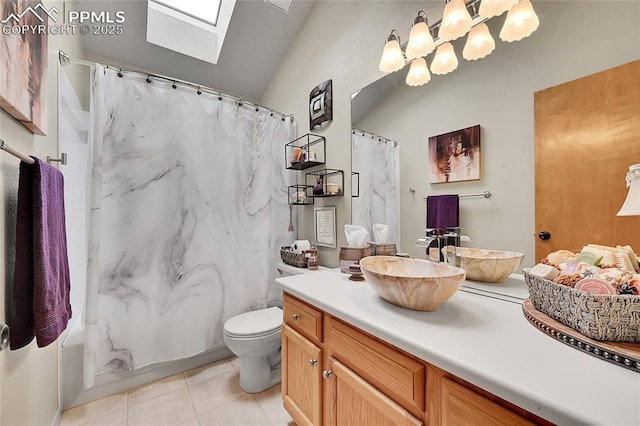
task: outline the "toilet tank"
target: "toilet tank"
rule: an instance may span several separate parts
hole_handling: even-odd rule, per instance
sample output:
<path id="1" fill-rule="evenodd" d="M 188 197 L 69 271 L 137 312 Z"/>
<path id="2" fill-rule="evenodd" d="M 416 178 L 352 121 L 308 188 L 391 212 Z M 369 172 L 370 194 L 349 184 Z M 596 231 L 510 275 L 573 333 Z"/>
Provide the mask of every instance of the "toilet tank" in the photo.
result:
<path id="1" fill-rule="evenodd" d="M 276 265 L 276 273 L 275 278 L 311 273 L 318 272 L 307 268 L 301 268 L 286 264 L 283 262 L 278 262 Z M 282 309 L 283 308 L 282 295 L 282 291 L 279 291 L 277 299 L 268 301 L 268 307 L 276 306 Z M 327 268 L 319 265 L 318 270 L 326 270 L 330 268 Z"/>

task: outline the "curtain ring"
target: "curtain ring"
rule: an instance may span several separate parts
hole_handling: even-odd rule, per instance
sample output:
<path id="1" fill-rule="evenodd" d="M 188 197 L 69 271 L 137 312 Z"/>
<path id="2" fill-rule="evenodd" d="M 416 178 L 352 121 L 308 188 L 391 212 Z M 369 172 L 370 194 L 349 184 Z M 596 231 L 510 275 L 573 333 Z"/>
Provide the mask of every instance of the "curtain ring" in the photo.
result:
<path id="1" fill-rule="evenodd" d="M 174 81 L 173 80 L 172 88 L 175 89 L 177 88 L 176 82 Z"/>
<path id="2" fill-rule="evenodd" d="M 200 86 L 198 86 L 198 89 L 196 93 L 199 95 L 203 94 L 202 93 L 201 89 L 200 91 Z"/>
<path id="3" fill-rule="evenodd" d="M 221 100 L 223 99 L 220 90 L 218 93 L 218 100 L 222 101 Z"/>
<path id="4" fill-rule="evenodd" d="M 122 68 L 120 68 L 117 74 L 117 76 L 121 78 L 123 77 Z"/>
<path id="5" fill-rule="evenodd" d="M 148 83 L 150 83 L 153 81 L 150 79 L 150 75 L 148 75 L 146 79 L 147 84 Z"/>

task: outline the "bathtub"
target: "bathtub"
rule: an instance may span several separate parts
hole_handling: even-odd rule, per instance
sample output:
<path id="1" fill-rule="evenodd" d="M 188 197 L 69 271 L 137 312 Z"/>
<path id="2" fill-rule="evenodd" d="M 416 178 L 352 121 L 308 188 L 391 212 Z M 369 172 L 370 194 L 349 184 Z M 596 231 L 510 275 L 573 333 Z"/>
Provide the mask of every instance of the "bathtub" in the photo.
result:
<path id="1" fill-rule="evenodd" d="M 73 322 L 64 336 L 59 351 L 59 391 L 61 407 L 65 409 L 79 405 L 89 401 L 120 392 L 169 376 L 232 356 L 233 354 L 226 346 L 205 352 L 189 358 L 175 361 L 154 364 L 134 371 L 107 373 L 97 376 L 94 387 L 87 389 L 83 387 L 84 328 L 84 323 L 81 316 Z"/>

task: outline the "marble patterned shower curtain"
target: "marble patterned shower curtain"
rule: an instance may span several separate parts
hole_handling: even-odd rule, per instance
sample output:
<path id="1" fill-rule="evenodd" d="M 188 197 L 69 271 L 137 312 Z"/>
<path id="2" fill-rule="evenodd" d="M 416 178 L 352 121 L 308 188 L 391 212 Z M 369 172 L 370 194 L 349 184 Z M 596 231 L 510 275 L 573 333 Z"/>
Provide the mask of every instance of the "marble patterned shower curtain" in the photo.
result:
<path id="1" fill-rule="evenodd" d="M 373 242 L 373 224 L 378 223 L 388 225 L 388 242 L 397 244 L 400 249 L 400 229 L 399 146 L 393 141 L 377 137 L 371 138 L 370 134 L 355 129 L 352 133 L 352 171 L 359 173 L 359 196 L 352 198 L 352 223 L 364 227 L 369 233 Z"/>
<path id="2" fill-rule="evenodd" d="M 96 375 L 113 371 L 128 371 L 155 363 L 188 357 L 223 345 L 222 326 L 227 319 L 239 313 L 264 307 L 279 294 L 272 284 L 280 246 L 289 244 L 294 237 L 287 229 L 289 219 L 286 195 L 287 185 L 294 182 L 282 163 L 284 145 L 294 138 L 295 125 L 289 117 L 283 121 L 281 117 L 208 94 L 197 95 L 194 89 L 179 86 L 175 89 L 161 81 L 145 82 L 145 77 L 127 72 L 121 79 L 114 70 L 97 65 L 92 77 L 92 108 L 94 119 L 93 172 L 89 234 L 89 258 L 86 313 L 85 386 L 91 386 Z"/>

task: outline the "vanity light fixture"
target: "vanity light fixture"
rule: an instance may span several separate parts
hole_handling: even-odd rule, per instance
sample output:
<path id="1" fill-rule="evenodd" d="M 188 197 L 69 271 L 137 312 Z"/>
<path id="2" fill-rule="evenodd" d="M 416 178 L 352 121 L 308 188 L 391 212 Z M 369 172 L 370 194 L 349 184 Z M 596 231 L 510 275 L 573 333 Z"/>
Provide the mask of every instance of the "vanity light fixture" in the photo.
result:
<path id="1" fill-rule="evenodd" d="M 447 0 L 442 21 L 429 26 L 425 12 L 421 10 L 414 20 L 405 54 L 402 49 L 398 31 L 394 29 L 387 39 L 379 67 L 382 72 L 388 73 L 398 71 L 411 61 L 411 66 L 405 81 L 408 85 L 417 86 L 427 83 L 431 78 L 428 70 L 424 70 L 422 61 L 415 61 L 430 54 L 437 47 L 430 69 L 431 73 L 440 75 L 450 73 L 458 67 L 458 61 L 453 46 L 448 42 L 469 33 L 463 51 L 463 57 L 467 60 L 477 60 L 485 57 L 495 49 L 495 42 L 485 22 L 492 17 L 500 15 L 508 10 L 506 18 L 500 33 L 500 39 L 508 42 L 521 40 L 534 32 L 539 27 L 539 21 L 530 0 L 466 0 Z M 432 34 L 438 34 L 435 40 Z"/>
<path id="2" fill-rule="evenodd" d="M 407 61 L 417 58 L 426 56 L 431 53 L 432 53 L 435 48 L 435 43 L 428 26 L 426 13 L 422 10 L 420 10 L 417 16 L 414 20 L 406 50 Z"/>
<path id="3" fill-rule="evenodd" d="M 405 60 L 400 45 L 400 36 L 397 30 L 393 30 L 387 39 L 379 66 L 380 71 L 387 73 L 398 71 L 405 66 Z"/>
<path id="4" fill-rule="evenodd" d="M 464 0 L 449 0 L 446 4 L 443 13 L 443 15 L 438 34 L 438 37 L 444 41 L 451 41 L 461 37 L 468 33 L 472 27 L 472 18 L 468 11 Z"/>
<path id="5" fill-rule="evenodd" d="M 518 0 L 482 0 L 479 8 L 478 13 L 480 16 L 488 19 L 500 15 L 506 11 L 510 9 L 518 3 Z"/>
<path id="6" fill-rule="evenodd" d="M 431 71 L 435 74 L 442 75 L 447 74 L 455 70 L 458 66 L 458 60 L 454 50 L 453 46 L 450 42 L 446 42 L 438 47 L 434 58 L 431 64 Z"/>
<path id="7" fill-rule="evenodd" d="M 626 184 L 629 189 L 625 200 L 620 210 L 617 214 L 617 216 L 636 216 L 640 215 L 640 164 L 635 164 L 630 166 L 629 165 L 629 170 L 626 175 Z"/>
<path id="8" fill-rule="evenodd" d="M 480 23 L 473 27 L 469 34 L 463 50 L 463 57 L 467 60 L 475 60 L 483 58 L 492 52 L 495 48 L 495 41 L 491 35 L 488 26 L 484 23 Z"/>
<path id="9" fill-rule="evenodd" d="M 408 74 L 406 78 L 406 84 L 410 86 L 420 86 L 425 84 L 430 81 L 431 77 L 429 70 L 427 66 L 426 61 L 422 56 L 413 60 Z"/>
<path id="10" fill-rule="evenodd" d="M 539 24 L 539 20 L 534 10 L 530 0 L 520 0 L 519 3 L 509 10 L 504 24 L 500 32 L 500 38 L 504 41 L 509 42 L 518 41 L 528 36 L 538 28 Z"/>

